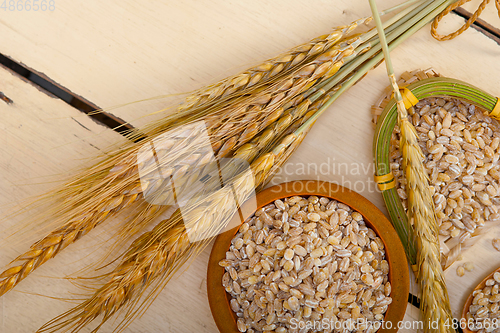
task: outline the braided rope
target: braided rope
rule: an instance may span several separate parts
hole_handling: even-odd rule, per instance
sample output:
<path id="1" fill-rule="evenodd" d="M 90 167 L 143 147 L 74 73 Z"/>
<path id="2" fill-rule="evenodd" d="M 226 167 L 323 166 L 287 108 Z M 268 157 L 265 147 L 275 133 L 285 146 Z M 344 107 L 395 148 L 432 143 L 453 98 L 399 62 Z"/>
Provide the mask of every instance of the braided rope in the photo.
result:
<path id="1" fill-rule="evenodd" d="M 446 35 L 438 35 L 437 30 L 438 26 L 441 19 L 455 9 L 471 0 L 461 0 L 454 3 L 449 6 L 440 14 L 435 18 L 431 26 L 431 33 L 434 38 L 440 41 L 449 40 L 453 39 L 461 34 L 469 28 L 478 18 L 483 11 L 490 0 L 483 0 L 476 11 L 461 28 L 454 32 L 450 34 Z M 498 12 L 500 18 L 500 0 L 495 0 L 495 4 Z"/>

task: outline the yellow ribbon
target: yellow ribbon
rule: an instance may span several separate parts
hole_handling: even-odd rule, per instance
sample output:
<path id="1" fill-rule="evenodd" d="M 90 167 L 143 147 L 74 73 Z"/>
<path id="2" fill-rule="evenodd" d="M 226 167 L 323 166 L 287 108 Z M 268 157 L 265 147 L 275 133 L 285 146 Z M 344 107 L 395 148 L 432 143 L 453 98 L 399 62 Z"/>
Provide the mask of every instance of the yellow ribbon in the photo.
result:
<path id="1" fill-rule="evenodd" d="M 489 116 L 498 120 L 500 120 L 500 98 L 497 98 L 497 101 L 495 106 L 489 115 Z"/>
<path id="2" fill-rule="evenodd" d="M 389 174 L 379 176 L 375 175 L 374 178 L 379 190 L 383 191 L 391 189 L 395 187 L 396 185 L 396 181 L 392 173 L 387 173 Z"/>
<path id="3" fill-rule="evenodd" d="M 397 185 L 396 184 L 395 178 L 392 182 L 383 184 L 377 184 L 379 189 L 382 191 L 385 191 L 393 188 Z"/>
<path id="4" fill-rule="evenodd" d="M 387 173 L 389 174 L 379 176 L 375 175 L 374 178 L 376 183 L 384 183 L 390 181 L 394 179 L 394 177 L 392 173 Z"/>
<path id="5" fill-rule="evenodd" d="M 401 89 L 400 89 L 406 109 L 408 109 L 411 107 L 416 105 L 419 101 L 416 97 L 409 89 L 405 88 Z"/>
<path id="6" fill-rule="evenodd" d="M 416 97 L 409 89 L 405 88 L 400 88 L 400 92 L 402 96 L 404 104 L 406 109 L 408 109 L 411 107 L 416 105 L 419 101 Z M 394 98 L 394 94 L 392 94 L 392 98 Z"/>

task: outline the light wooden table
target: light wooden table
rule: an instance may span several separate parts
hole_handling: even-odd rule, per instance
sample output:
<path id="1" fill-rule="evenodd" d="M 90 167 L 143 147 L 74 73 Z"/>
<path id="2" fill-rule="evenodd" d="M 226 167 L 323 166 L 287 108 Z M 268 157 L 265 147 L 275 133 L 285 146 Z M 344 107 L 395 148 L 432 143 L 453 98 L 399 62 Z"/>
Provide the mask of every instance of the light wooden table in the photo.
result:
<path id="1" fill-rule="evenodd" d="M 54 12 L 0 11 L 1 53 L 41 73 L 75 93 L 104 108 L 159 95 L 182 93 L 200 87 L 243 69 L 328 31 L 333 27 L 370 14 L 368 3 L 363 0 L 314 1 L 280 0 L 229 1 L 225 0 L 200 1 L 192 0 L 143 2 L 127 0 L 119 1 L 55 1 Z M 19 222 L 19 217 L 10 215 L 15 205 L 23 205 L 27 200 L 44 192 L 81 165 L 88 165 L 92 157 L 120 138 L 119 134 L 95 122 L 82 113 L 39 89 L 4 68 L 0 68 L 0 91 L 13 100 L 12 104 L 0 103 L 0 231 L 6 232 Z M 275 182 L 309 178 L 336 182 L 356 190 L 385 211 L 381 196 L 373 190 L 372 136 L 370 108 L 388 84 L 384 66 L 380 66 L 342 96 L 324 115 L 289 162 L 284 172 L 276 176 Z M 82 291 L 63 278 L 90 263 L 108 250 L 114 220 L 99 228 L 43 266 L 10 293 L 0 299 L 0 333 L 28 333 L 75 304 L 44 296 L 71 298 Z M 500 95 L 500 46 L 493 40 L 471 29 L 455 40 L 441 43 L 433 40 L 427 26 L 392 53 L 396 72 L 432 67 L 442 74 L 479 86 L 493 94 Z M 205 278 L 208 248 L 177 278 L 172 280 L 144 316 L 135 321 L 125 332 L 217 332 L 207 302 Z M 491 248 L 491 238 L 500 235 L 500 228 L 495 228 L 464 256 L 464 260 L 474 261 L 476 268 L 462 278 L 456 277 L 454 265 L 446 273 L 454 315 L 458 317 L 464 301 L 470 291 L 488 272 L 500 266 L 500 256 Z M 112 113 L 137 126 L 162 115 L 147 115 L 179 99 L 172 97 L 115 109 Z M 31 239 L 19 238 L 3 240 L 0 247 L 0 266 L 6 264 L 29 246 Z M 440 27 L 447 32 L 463 23 L 463 19 L 450 15 Z M 306 166 L 310 163 L 328 165 L 331 172 L 322 174 Z M 407 320 L 416 320 L 419 310 L 408 305 Z M 491 3 L 486 20 L 498 28 Z M 348 174 L 338 171 L 343 164 L 353 167 Z M 379 1 L 381 7 L 389 7 L 399 1 Z M 111 332 L 111 325 L 106 325 L 102 332 Z"/>

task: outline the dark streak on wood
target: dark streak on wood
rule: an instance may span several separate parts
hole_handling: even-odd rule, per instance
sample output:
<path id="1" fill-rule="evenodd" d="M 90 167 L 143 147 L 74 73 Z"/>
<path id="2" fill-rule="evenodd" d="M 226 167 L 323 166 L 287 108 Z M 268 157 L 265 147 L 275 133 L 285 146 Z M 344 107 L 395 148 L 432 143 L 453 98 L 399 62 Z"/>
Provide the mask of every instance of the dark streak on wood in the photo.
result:
<path id="1" fill-rule="evenodd" d="M 78 136 L 79 135 L 73 134 L 73 136 L 74 136 L 80 140 L 84 142 L 94 148 L 100 151 L 102 150 L 100 148 L 85 140 Z M 72 119 L 74 120 L 73 117 Z"/>
<path id="2" fill-rule="evenodd" d="M 85 126 L 78 121 L 72 117 L 70 118 L 72 119 L 81 126 L 87 130 L 90 131 L 90 129 Z"/>
<path id="3" fill-rule="evenodd" d="M 14 102 L 2 92 L 0 92 L 0 99 L 4 101 L 4 102 L 8 104 L 12 104 Z"/>
<path id="4" fill-rule="evenodd" d="M 31 68 L 22 63 L 16 61 L 7 56 L 0 54 L 0 65 L 23 78 L 51 97 L 58 98 L 62 100 L 73 107 L 86 114 L 99 124 L 104 125 L 123 135 L 127 135 L 134 130 L 134 127 L 122 119 L 112 114 L 102 111 L 98 106 L 81 96 L 74 93 L 65 87 L 46 76 L 46 75 Z"/>
<path id="5" fill-rule="evenodd" d="M 418 308 L 420 308 L 420 299 L 416 296 L 410 293 L 408 299 L 408 303 L 409 303 L 415 307 Z"/>

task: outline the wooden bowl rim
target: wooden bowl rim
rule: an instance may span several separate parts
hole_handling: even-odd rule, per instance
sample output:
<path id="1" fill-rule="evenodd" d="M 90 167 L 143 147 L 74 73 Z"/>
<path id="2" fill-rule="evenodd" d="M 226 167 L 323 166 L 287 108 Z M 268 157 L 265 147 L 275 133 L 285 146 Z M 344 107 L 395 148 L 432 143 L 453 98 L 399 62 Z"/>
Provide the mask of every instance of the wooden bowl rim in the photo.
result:
<path id="1" fill-rule="evenodd" d="M 284 183 L 270 187 L 256 195 L 257 209 L 277 200 L 295 195 L 304 196 L 309 196 L 313 195 L 324 196 L 345 204 L 362 214 L 366 223 L 382 240 L 386 249 L 386 257 L 390 268 L 389 275 L 392 289 L 391 296 L 394 300 L 389 306 L 384 319 L 385 323 L 390 322 L 392 327 L 383 327 L 377 332 L 395 332 L 399 322 L 403 320 L 407 306 L 409 291 L 409 271 L 404 248 L 397 234 L 392 225 L 382 212 L 368 200 L 359 194 L 336 184 L 323 181 L 311 180 L 302 180 Z M 207 273 L 207 290 L 210 308 L 217 327 L 221 333 L 235 333 L 239 332 L 236 325 L 236 316 L 230 307 L 228 294 L 221 283 L 225 269 L 218 265 L 219 261 L 225 258 L 225 254 L 229 247 L 231 240 L 238 231 L 238 226 L 219 235 L 216 239 L 210 255 Z M 240 224 L 254 214 L 255 210 L 249 211 L 248 202 L 241 207 L 243 221 L 236 213 L 230 223 Z"/>
<path id="2" fill-rule="evenodd" d="M 498 268 L 492 272 L 483 279 L 473 290 L 468 297 L 466 301 L 462 310 L 462 319 L 465 320 L 466 326 L 462 329 L 464 333 L 475 333 L 478 331 L 471 331 L 468 327 L 468 323 L 466 317 L 468 310 L 472 303 L 474 296 L 473 298 L 473 293 L 477 290 L 485 288 L 486 286 L 485 284 L 487 280 L 492 279 L 494 274 L 497 272 L 500 272 L 500 268 Z"/>

